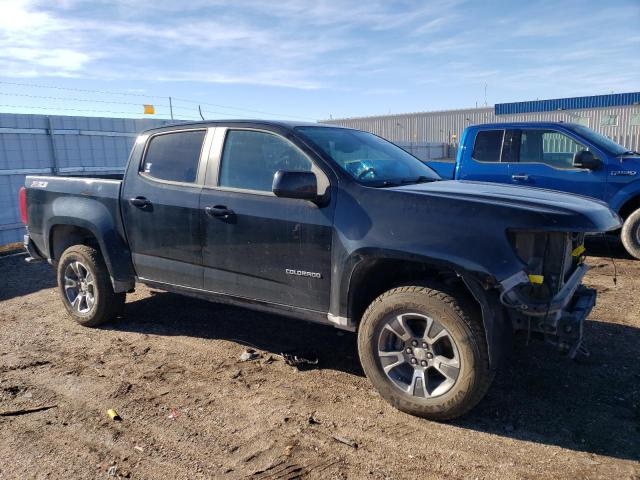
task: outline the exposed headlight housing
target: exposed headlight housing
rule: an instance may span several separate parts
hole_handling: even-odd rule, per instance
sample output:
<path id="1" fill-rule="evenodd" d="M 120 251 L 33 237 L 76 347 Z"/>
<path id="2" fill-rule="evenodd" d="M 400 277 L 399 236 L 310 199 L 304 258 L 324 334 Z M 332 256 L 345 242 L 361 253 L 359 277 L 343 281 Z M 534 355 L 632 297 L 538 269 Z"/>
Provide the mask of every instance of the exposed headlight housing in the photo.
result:
<path id="1" fill-rule="evenodd" d="M 584 237 L 582 233 L 515 231 L 508 232 L 510 242 L 517 256 L 525 265 L 524 269 L 529 277 L 531 283 L 520 286 L 521 293 L 530 298 L 538 301 L 551 299 L 562 287 L 575 268 L 582 259 Z"/>

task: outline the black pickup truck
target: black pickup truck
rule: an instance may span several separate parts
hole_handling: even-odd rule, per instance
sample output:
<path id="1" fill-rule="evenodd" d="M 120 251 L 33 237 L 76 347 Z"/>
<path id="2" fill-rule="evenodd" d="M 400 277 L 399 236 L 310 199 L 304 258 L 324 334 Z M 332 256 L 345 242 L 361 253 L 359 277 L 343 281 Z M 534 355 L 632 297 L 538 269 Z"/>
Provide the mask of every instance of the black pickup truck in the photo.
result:
<path id="1" fill-rule="evenodd" d="M 433 419 L 449 419 L 463 414 L 475 405 L 487 391 L 514 330 L 541 337 L 573 356 L 581 347 L 583 322 L 595 303 L 595 291 L 580 285 L 585 272 L 583 239 L 586 233 L 611 231 L 620 227 L 620 218 L 601 201 L 546 190 L 468 181 L 443 181 L 433 170 L 396 146 L 368 132 L 315 124 L 257 121 L 223 121 L 175 125 L 143 132 L 134 144 L 123 180 L 29 175 L 19 196 L 28 231 L 24 243 L 32 259 L 46 259 L 56 267 L 60 295 L 69 314 L 82 325 L 93 326 L 113 319 L 123 308 L 125 296 L 139 282 L 158 288 L 356 331 L 360 359 L 366 375 L 384 398 L 403 411 Z"/>

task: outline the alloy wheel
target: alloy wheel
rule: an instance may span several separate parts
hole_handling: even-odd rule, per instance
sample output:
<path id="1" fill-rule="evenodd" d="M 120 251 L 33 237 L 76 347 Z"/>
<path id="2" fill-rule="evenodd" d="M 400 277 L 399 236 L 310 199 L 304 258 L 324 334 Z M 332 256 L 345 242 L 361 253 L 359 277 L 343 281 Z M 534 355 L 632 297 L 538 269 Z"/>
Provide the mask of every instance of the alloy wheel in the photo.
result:
<path id="1" fill-rule="evenodd" d="M 73 261 L 65 268 L 64 275 L 64 287 L 66 299 L 74 310 L 81 314 L 86 314 L 90 312 L 95 304 L 95 289 L 94 276 L 85 265 L 78 261 Z"/>
<path id="2" fill-rule="evenodd" d="M 461 365 L 460 356 L 455 341 L 449 331 L 435 319 L 419 313 L 404 313 L 389 317 L 380 332 L 378 339 L 378 356 L 384 373 L 397 388 L 413 396 L 427 399 L 443 395 L 454 386 L 460 373 Z"/>

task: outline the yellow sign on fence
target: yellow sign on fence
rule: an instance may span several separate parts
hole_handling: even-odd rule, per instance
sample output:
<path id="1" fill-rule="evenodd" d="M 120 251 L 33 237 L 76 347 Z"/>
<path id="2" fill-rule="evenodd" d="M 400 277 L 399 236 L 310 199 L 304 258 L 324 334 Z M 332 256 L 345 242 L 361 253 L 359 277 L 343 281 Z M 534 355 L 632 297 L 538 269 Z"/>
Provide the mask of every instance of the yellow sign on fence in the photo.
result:
<path id="1" fill-rule="evenodd" d="M 155 114 L 155 109 L 153 105 L 151 105 L 145 104 L 144 106 L 143 104 L 144 110 L 144 114 Z"/>

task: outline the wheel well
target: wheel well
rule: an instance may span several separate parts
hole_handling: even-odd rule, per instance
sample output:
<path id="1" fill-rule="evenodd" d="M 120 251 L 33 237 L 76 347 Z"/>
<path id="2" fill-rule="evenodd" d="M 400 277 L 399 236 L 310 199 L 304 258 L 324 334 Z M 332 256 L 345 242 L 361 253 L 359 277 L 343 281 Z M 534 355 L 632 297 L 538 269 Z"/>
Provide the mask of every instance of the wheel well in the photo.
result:
<path id="1" fill-rule="evenodd" d="M 58 261 L 66 249 L 71 246 L 80 244 L 90 246 L 100 250 L 97 239 L 93 233 L 85 228 L 69 225 L 55 225 L 52 229 L 49 237 L 50 245 L 50 255 L 53 262 Z"/>
<path id="2" fill-rule="evenodd" d="M 445 285 L 449 288 L 470 301 L 469 305 L 475 305 L 480 311 L 480 306 L 466 286 L 454 270 L 445 267 L 432 265 L 420 262 L 391 259 L 375 259 L 364 262 L 352 275 L 348 298 L 348 316 L 357 324 L 367 308 L 379 295 L 395 287 L 414 281 L 418 282 L 428 280 L 436 281 Z"/>
<path id="3" fill-rule="evenodd" d="M 624 219 L 630 216 L 635 210 L 640 209 L 640 194 L 639 196 L 634 197 L 629 200 L 621 207 L 619 211 L 619 215 Z"/>

